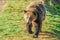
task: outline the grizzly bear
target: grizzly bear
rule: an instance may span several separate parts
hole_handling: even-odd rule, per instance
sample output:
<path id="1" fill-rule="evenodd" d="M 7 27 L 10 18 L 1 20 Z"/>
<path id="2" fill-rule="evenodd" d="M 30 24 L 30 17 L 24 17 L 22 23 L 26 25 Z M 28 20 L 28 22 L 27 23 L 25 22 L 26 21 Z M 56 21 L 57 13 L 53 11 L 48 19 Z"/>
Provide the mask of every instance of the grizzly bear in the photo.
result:
<path id="1" fill-rule="evenodd" d="M 33 37 L 36 38 L 38 37 L 39 32 L 41 32 L 42 25 L 42 21 L 45 20 L 46 10 L 44 5 L 38 2 L 33 2 L 27 6 L 24 10 L 24 18 L 26 22 L 26 25 L 28 33 L 32 34 L 33 33 L 32 30 L 32 26 L 34 26 L 34 33 Z"/>

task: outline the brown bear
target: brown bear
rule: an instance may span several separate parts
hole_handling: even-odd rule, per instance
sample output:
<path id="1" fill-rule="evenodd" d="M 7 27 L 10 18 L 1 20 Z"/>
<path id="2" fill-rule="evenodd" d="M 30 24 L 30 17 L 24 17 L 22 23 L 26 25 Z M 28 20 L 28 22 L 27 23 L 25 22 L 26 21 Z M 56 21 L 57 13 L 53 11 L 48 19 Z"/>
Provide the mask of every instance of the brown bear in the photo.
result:
<path id="1" fill-rule="evenodd" d="M 36 38 L 38 37 L 39 32 L 41 32 L 42 22 L 45 18 L 46 12 L 45 6 L 41 3 L 39 2 L 33 2 L 27 6 L 24 10 L 24 18 L 26 22 L 26 25 L 28 33 L 32 34 L 33 33 L 32 30 L 32 26 L 36 27 L 34 29 L 34 33 L 33 37 Z"/>

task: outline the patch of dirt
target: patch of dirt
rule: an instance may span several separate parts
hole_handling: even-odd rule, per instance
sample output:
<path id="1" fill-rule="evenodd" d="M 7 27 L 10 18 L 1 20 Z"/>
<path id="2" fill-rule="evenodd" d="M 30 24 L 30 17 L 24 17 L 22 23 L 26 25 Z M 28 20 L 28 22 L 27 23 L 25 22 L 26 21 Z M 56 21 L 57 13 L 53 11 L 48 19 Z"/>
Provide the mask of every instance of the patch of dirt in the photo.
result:
<path id="1" fill-rule="evenodd" d="M 19 35 L 15 37 L 6 37 L 2 40 L 59 40 L 56 36 L 46 32 L 42 32 L 40 33 L 38 38 L 32 38 L 32 33 L 31 35 L 29 34 L 23 35 Z"/>
<path id="2" fill-rule="evenodd" d="M 2 11 L 6 6 L 6 0 L 0 0 L 0 14 Z"/>

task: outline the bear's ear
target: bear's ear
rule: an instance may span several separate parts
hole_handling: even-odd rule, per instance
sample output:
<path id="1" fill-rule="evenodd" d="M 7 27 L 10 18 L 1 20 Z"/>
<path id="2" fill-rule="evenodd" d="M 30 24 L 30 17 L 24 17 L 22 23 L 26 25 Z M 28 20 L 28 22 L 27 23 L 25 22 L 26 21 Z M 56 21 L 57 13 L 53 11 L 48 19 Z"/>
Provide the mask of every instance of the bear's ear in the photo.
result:
<path id="1" fill-rule="evenodd" d="M 28 12 L 26 11 L 28 10 L 23 10 L 24 13 Z"/>

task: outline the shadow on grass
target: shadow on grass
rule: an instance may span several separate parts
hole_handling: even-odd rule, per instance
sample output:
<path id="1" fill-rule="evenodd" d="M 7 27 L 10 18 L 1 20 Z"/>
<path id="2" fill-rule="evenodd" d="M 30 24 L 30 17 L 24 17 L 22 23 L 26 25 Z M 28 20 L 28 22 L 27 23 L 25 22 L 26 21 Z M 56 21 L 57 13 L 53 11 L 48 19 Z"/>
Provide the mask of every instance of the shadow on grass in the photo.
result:
<path id="1" fill-rule="evenodd" d="M 47 11 L 48 11 L 53 15 L 59 15 L 60 17 L 60 7 L 59 7 L 56 5 L 55 7 L 53 6 L 46 5 L 47 9 Z"/>
<path id="2" fill-rule="evenodd" d="M 60 0 L 58 4 L 58 2 L 55 1 L 57 0 L 48 0 L 50 1 L 46 0 L 45 0 L 46 6 L 45 4 L 47 11 L 52 15 L 47 15 L 49 16 L 48 17 L 50 16 L 51 18 L 52 19 L 48 18 L 51 19 L 49 20 L 53 22 L 49 22 L 55 27 L 50 29 L 52 30 L 51 31 L 53 32 L 49 32 L 55 34 L 59 39 L 60 37 Z"/>
<path id="3" fill-rule="evenodd" d="M 52 28 L 53 33 L 57 36 L 58 36 L 59 40 L 60 38 L 60 31 L 53 29 Z"/>
<path id="4" fill-rule="evenodd" d="M 46 0 L 45 1 L 45 2 L 47 10 L 48 11 L 53 15 L 60 15 L 60 6 L 59 8 L 60 4 L 60 1 L 56 0 L 48 0 L 50 1 Z"/>

